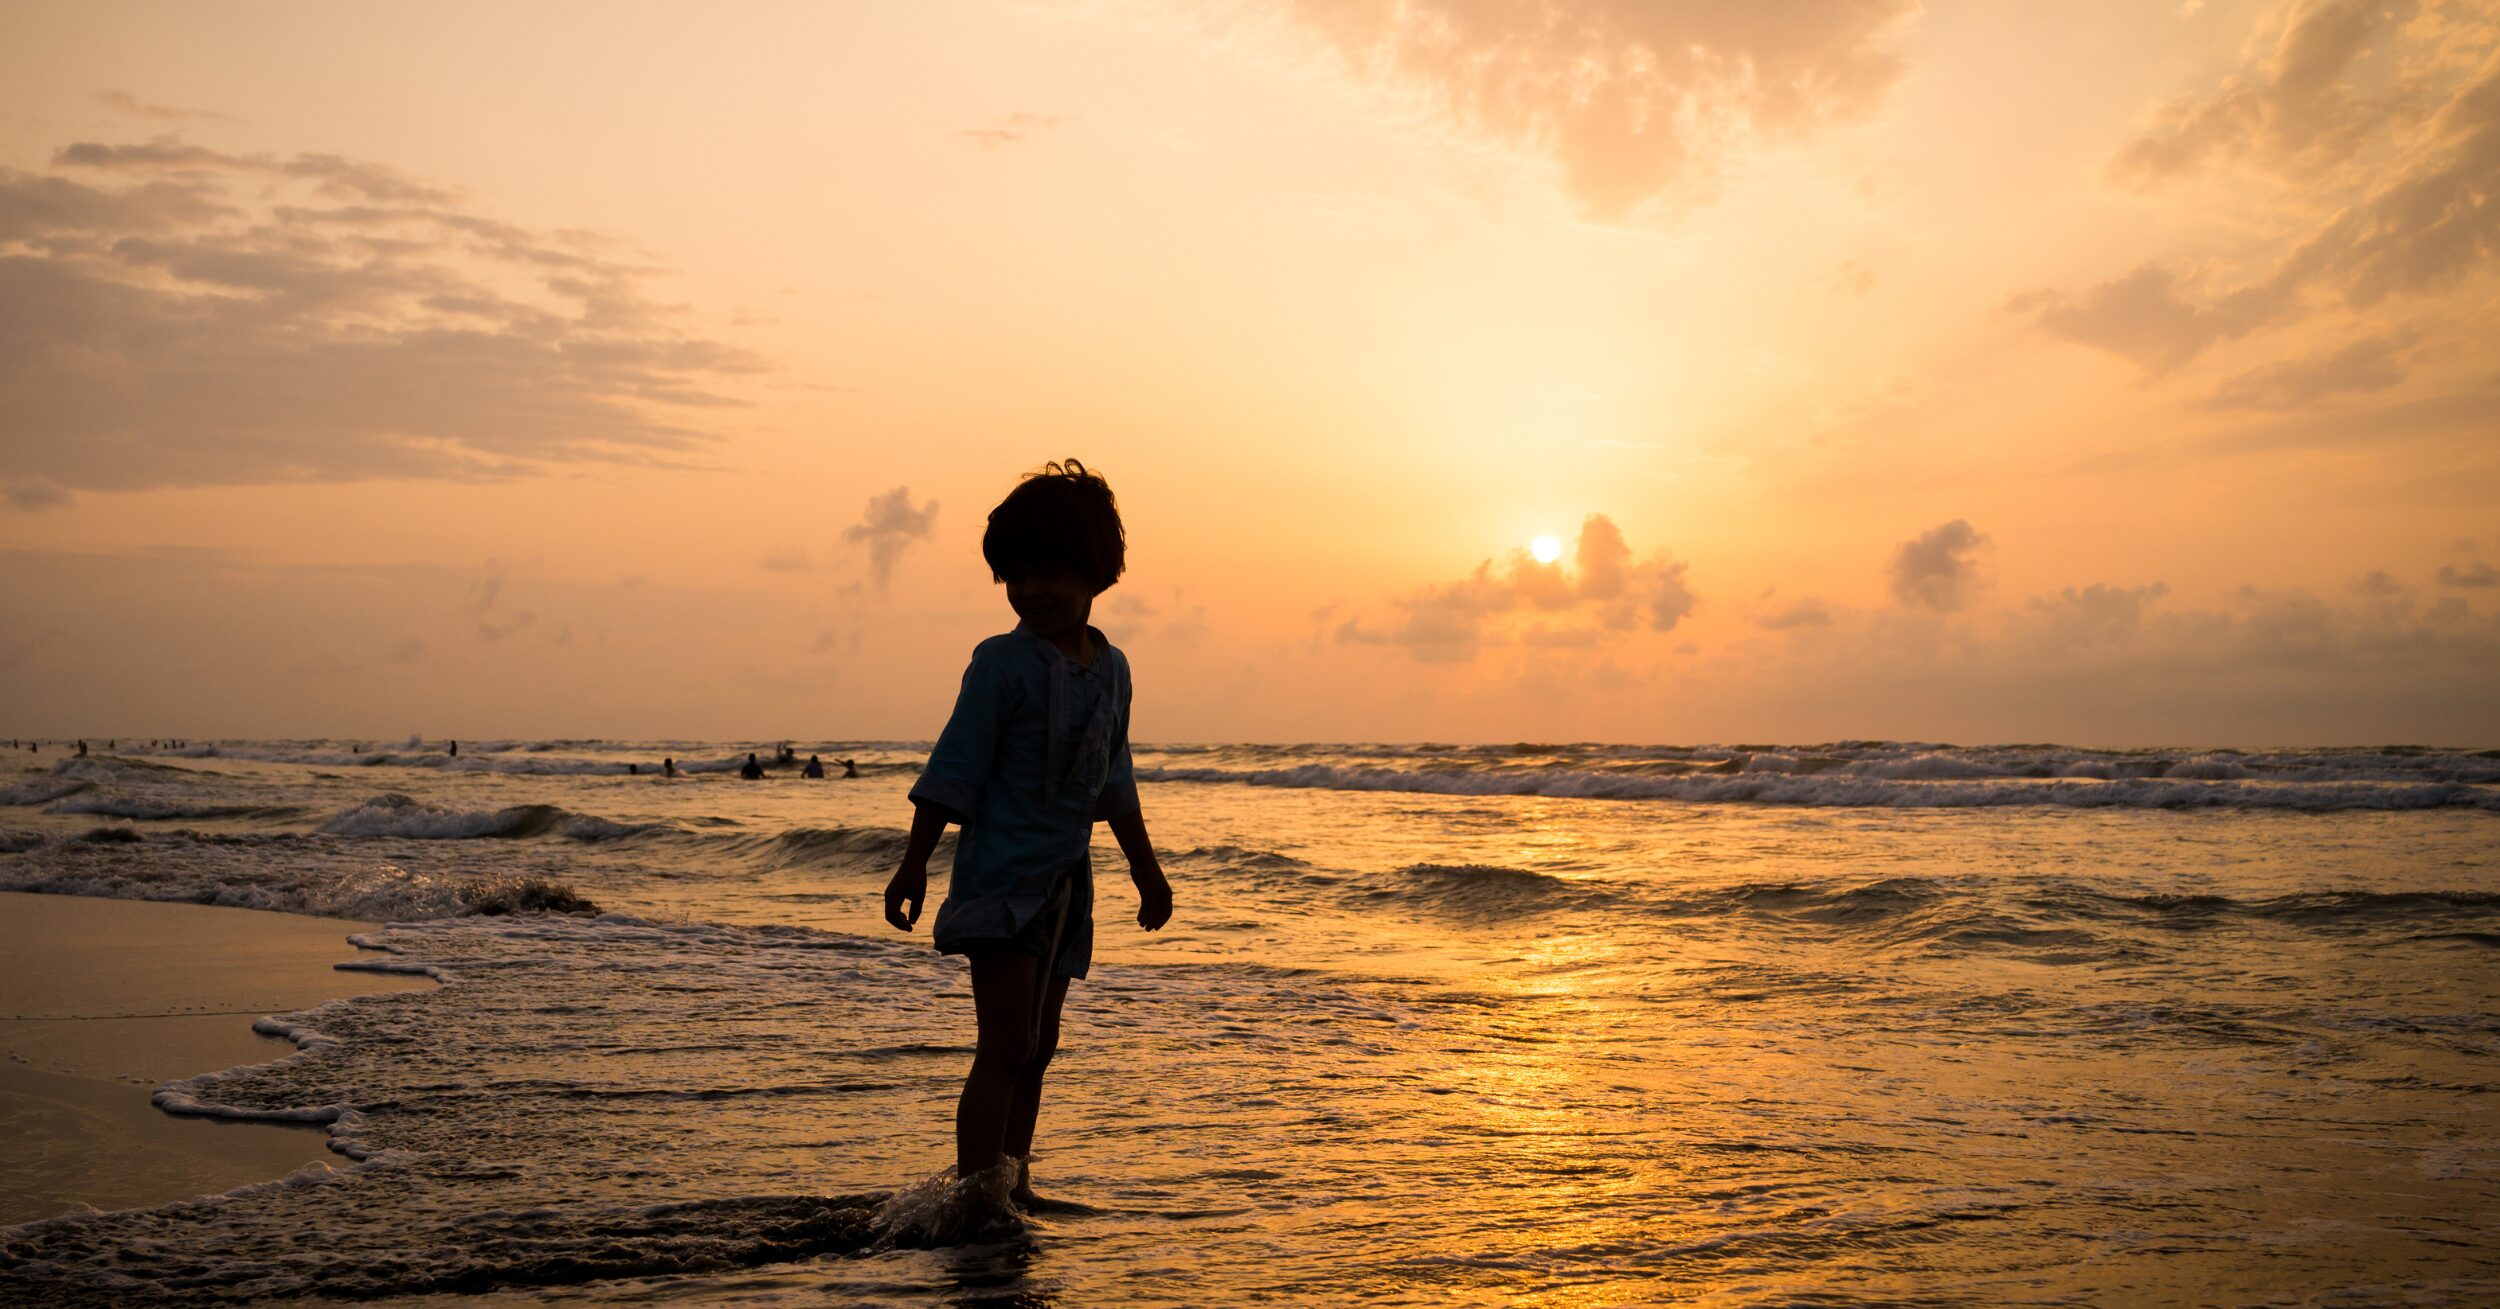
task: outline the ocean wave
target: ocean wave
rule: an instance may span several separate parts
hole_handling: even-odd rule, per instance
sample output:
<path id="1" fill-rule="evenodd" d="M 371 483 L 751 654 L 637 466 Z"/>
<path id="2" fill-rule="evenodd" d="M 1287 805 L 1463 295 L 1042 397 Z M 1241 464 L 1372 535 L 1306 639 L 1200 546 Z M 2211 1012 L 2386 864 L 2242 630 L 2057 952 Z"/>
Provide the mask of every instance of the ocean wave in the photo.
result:
<path id="1" fill-rule="evenodd" d="M 157 772 L 171 771 L 160 767 L 107 758 L 69 758 L 58 760 L 39 774 L 0 787 L 0 805 L 38 805 L 90 790 L 98 785 L 121 782 L 133 769 L 144 768 Z"/>
<path id="2" fill-rule="evenodd" d="M 2391 891 L 2349 890 L 2306 892 L 2247 899 L 2207 894 L 2159 894 L 2116 896 L 2074 893 L 2108 905 L 2170 918 L 2209 918 L 2227 916 L 2301 924 L 2353 922 L 2414 923 L 2426 917 L 2465 915 L 2500 916 L 2500 892 L 2434 889 Z"/>
<path id="3" fill-rule="evenodd" d="M 786 830 L 767 838 L 732 838 L 736 845 L 743 846 L 753 862 L 767 871 L 790 868 L 889 865 L 899 858 L 908 842 L 908 833 L 896 829 L 879 827 L 848 827 L 826 828 L 803 827 Z"/>
<path id="4" fill-rule="evenodd" d="M 1459 795 L 1498 795 L 1822 807 L 1951 808 L 2040 805 L 2092 808 L 2186 809 L 2205 808 L 2308 811 L 2460 808 L 2500 813 L 2500 788 L 2470 783 L 2406 781 L 2215 781 L 2126 778 L 2103 780 L 2026 778 L 1921 780 L 1833 771 L 1813 775 L 1720 773 L 1661 776 L 1560 768 L 1502 772 L 1420 771 L 1364 766 L 1308 764 L 1274 769 L 1139 768 L 1139 781 Z M 1903 760 L 1898 767 L 1942 771 L 1945 765 L 1914 765 Z"/>
<path id="5" fill-rule="evenodd" d="M 282 821 L 303 817 L 307 811 L 299 805 L 225 804 L 182 801 L 141 795 L 113 794 L 83 794 L 51 802 L 42 812 L 54 814 L 83 814 L 146 820 L 204 820 L 245 818 Z"/>
<path id="6" fill-rule="evenodd" d="M 2500 892 L 2431 889 L 2322 891 L 2242 898 L 2211 894 L 2115 893 L 2073 884 L 1904 876 L 1863 883 L 1746 883 L 1637 901 L 1649 911 L 1680 919 L 1736 918 L 1804 923 L 1881 946 L 2005 948 L 2103 960 L 2140 956 L 2171 931 L 2200 929 L 2226 920 L 2259 921 L 2334 933 L 2376 929 L 2405 932 L 2439 929 L 2500 930 Z M 2144 936 L 2146 927 L 2166 929 L 2162 936 Z"/>
<path id="7" fill-rule="evenodd" d="M 43 777 L 0 786 L 0 805 L 27 806 L 43 804 L 90 789 L 96 784 L 89 780 L 74 778 Z"/>
<path id="8" fill-rule="evenodd" d="M 404 794 L 393 793 L 370 798 L 329 818 L 315 830 L 324 835 L 359 837 L 390 837 L 433 840 L 534 837 L 551 833 L 586 842 L 612 841 L 626 837 L 682 830 L 665 823 L 624 824 L 546 804 L 516 805 L 493 810 L 459 810 L 427 804 Z"/>
<path id="9" fill-rule="evenodd" d="M 389 863 L 341 869 L 257 869 L 245 875 L 223 875 L 211 870 L 142 869 L 71 863 L 51 865 L 0 864 L 0 891 L 198 904 L 370 921 L 413 922 L 466 917 L 540 913 L 578 915 L 598 910 L 567 886 L 540 878 L 512 875 L 469 877 L 405 869 Z"/>
<path id="10" fill-rule="evenodd" d="M 1312 865 L 1308 861 L 1278 852 L 1248 848 L 1230 843 L 1196 847 L 1172 856 L 1173 860 L 1207 864 L 1235 871 L 1277 872 L 1308 869 Z"/>
<path id="11" fill-rule="evenodd" d="M 1439 775 L 1528 776 L 1559 771 L 1614 777 L 1713 775 L 1843 776 L 1910 781 L 1991 780 L 2219 780 L 2445 782 L 2473 785 L 2500 785 L 2500 753 L 2397 747 L 2263 751 L 2212 749 L 2091 750 L 2043 743 L 1969 747 L 1907 742 L 1841 741 L 1814 745 L 1749 744 L 1681 746 L 1522 743 L 1508 746 L 1232 745 L 1138 747 L 1141 762 L 1150 767 L 1259 771 L 1318 764 Z"/>
<path id="12" fill-rule="evenodd" d="M 1582 882 L 1532 870 L 1496 865 L 1423 863 L 1408 866 L 1358 892 L 1365 901 L 1396 905 L 1437 915 L 1505 921 L 1527 916 L 1589 908 L 1618 899 L 1616 892 L 1595 883 Z"/>

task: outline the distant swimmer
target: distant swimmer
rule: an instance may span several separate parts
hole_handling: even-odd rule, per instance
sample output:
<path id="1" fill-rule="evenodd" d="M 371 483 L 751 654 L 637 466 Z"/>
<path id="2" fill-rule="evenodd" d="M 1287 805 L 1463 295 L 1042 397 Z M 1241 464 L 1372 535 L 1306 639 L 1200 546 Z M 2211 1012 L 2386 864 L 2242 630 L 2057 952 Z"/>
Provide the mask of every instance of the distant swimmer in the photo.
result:
<path id="1" fill-rule="evenodd" d="M 459 753 L 459 748 L 456 740 L 452 740 L 448 744 L 447 754 L 451 757 L 457 757 Z"/>
<path id="2" fill-rule="evenodd" d="M 755 753 L 750 752 L 745 763 L 740 770 L 740 776 L 746 780 L 760 780 L 764 775 L 764 769 L 760 764 Z"/>
<path id="3" fill-rule="evenodd" d="M 795 762 L 795 751 L 789 743 L 781 742 L 777 749 L 777 763 L 786 765 Z"/>
<path id="4" fill-rule="evenodd" d="M 673 761 L 673 757 L 664 757 L 663 764 L 663 778 L 673 778 L 678 777 L 678 770 Z"/>
<path id="5" fill-rule="evenodd" d="M 629 775 L 639 775 L 639 763 L 629 762 L 628 767 Z"/>
<path id="6" fill-rule="evenodd" d="M 844 769 L 842 776 L 846 779 L 854 779 L 860 776 L 856 763 L 848 758 L 838 761 Z"/>
<path id="7" fill-rule="evenodd" d="M 76 742 L 76 753 L 78 757 L 86 757 L 88 754 L 88 748 L 85 741 L 82 739 Z"/>
<path id="8" fill-rule="evenodd" d="M 802 777 L 810 779 L 822 779 L 826 776 L 823 764 L 818 756 L 812 755 L 802 769 Z"/>

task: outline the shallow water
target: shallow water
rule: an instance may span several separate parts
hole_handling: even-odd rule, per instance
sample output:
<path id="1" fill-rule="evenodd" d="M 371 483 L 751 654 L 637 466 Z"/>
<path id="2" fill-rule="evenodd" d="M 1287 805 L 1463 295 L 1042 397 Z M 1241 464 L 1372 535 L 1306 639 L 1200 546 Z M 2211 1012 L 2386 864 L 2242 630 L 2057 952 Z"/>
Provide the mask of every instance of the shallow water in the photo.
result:
<path id="1" fill-rule="evenodd" d="M 446 986 L 341 1003 L 285 1020 L 307 1056 L 169 1086 L 167 1101 L 210 1112 L 329 1117 L 342 1171 L 183 1208 L 55 1220 L 0 1235 L 0 1284 L 68 1299 L 306 1294 L 592 1300 L 1418 1303 L 2485 1303 L 2500 1295 L 2500 760 L 2440 752 L 2128 753 L 1847 744 L 1805 749 L 1218 747 L 1140 754 L 1149 815 L 1181 906 L 1172 929 L 1150 938 L 1126 920 L 1109 849 L 1095 976 L 1077 988 L 1037 1147 L 1036 1185 L 1097 1210 L 1042 1218 L 1023 1242 L 940 1251 L 872 1249 L 878 1200 L 943 1165 L 971 1028 L 961 969 L 878 921 L 917 749 L 845 744 L 868 774 L 854 782 L 624 776 L 624 760 L 735 762 L 747 745 L 537 743 L 360 764 L 343 743 L 243 744 L 0 775 L 0 886 L 200 900 L 406 919 L 369 938 L 371 966 L 431 970 Z M 477 883 L 556 877 L 611 912 L 604 918 L 476 916 Z"/>

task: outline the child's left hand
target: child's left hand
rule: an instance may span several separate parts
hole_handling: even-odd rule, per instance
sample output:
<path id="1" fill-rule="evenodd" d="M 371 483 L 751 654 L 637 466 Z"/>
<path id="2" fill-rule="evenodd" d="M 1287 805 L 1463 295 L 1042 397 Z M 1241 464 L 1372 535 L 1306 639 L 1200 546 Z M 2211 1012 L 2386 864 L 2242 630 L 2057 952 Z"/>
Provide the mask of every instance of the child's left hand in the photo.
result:
<path id="1" fill-rule="evenodd" d="M 1158 930 L 1169 921 L 1172 913 L 1172 895 L 1170 886 L 1158 866 L 1140 870 L 1132 870 L 1132 879 L 1140 895 L 1137 920 L 1144 929 L 1150 931 Z"/>

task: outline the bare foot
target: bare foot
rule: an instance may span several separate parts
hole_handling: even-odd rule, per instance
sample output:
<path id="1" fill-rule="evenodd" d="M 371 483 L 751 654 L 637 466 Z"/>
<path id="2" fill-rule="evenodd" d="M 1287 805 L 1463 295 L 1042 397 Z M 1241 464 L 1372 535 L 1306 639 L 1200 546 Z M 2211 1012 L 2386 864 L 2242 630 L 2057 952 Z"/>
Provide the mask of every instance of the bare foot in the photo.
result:
<path id="1" fill-rule="evenodd" d="M 1048 1199 L 1038 1195 L 1031 1186 L 1029 1164 L 1019 1161 L 1018 1176 L 1007 1197 L 1011 1204 L 1026 1213 L 1089 1214 L 1098 1212 L 1091 1207 L 1078 1202 Z"/>
<path id="2" fill-rule="evenodd" d="M 1009 1202 L 1028 1211 L 1037 1210 L 1046 1203 L 1031 1188 L 1029 1156 L 1012 1159 L 1016 1166 L 1016 1179 L 1007 1196 Z"/>

